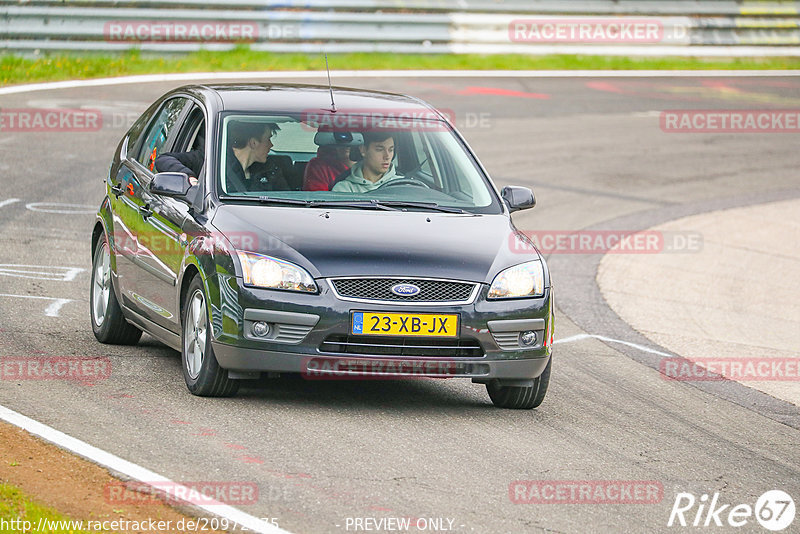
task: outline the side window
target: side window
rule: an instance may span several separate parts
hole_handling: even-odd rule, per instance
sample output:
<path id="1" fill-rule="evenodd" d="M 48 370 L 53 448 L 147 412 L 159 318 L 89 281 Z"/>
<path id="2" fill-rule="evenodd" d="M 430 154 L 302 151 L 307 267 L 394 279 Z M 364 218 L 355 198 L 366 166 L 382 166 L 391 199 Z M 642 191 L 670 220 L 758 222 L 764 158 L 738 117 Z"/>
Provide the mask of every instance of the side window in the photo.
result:
<path id="1" fill-rule="evenodd" d="M 416 164 L 420 169 L 422 171 L 428 174 L 432 174 L 429 153 L 429 149 L 427 145 L 427 140 L 418 132 L 412 132 L 413 145 L 416 155 Z"/>
<path id="2" fill-rule="evenodd" d="M 174 145 L 171 152 L 187 152 L 199 149 L 204 151 L 205 145 L 205 121 L 203 113 L 199 106 L 193 105 L 176 138 Z"/>
<path id="3" fill-rule="evenodd" d="M 432 156 L 432 151 L 430 145 L 429 140 L 419 132 L 414 131 L 412 134 L 414 154 L 416 158 L 415 166 L 419 172 L 431 177 L 432 182 L 437 188 L 442 189 L 442 185 L 436 160 Z"/>
<path id="4" fill-rule="evenodd" d="M 134 123 L 128 132 L 127 155 L 128 159 L 136 159 L 138 154 L 137 143 L 143 131 L 149 122 L 154 111 L 151 107 L 140 116 Z"/>
<path id="5" fill-rule="evenodd" d="M 162 148 L 166 142 L 172 129 L 176 124 L 179 117 L 187 102 L 185 98 L 175 98 L 169 100 L 164 104 L 151 125 L 145 136 L 144 142 L 141 146 L 137 160 L 148 169 L 153 170 L 156 157 L 162 152 Z"/>
<path id="6" fill-rule="evenodd" d="M 294 157 L 295 153 L 316 155 L 316 147 L 314 143 L 314 138 L 317 130 L 306 124 L 299 122 L 286 122 L 280 124 L 280 130 L 272 139 L 273 146 L 271 152 L 286 154 Z"/>

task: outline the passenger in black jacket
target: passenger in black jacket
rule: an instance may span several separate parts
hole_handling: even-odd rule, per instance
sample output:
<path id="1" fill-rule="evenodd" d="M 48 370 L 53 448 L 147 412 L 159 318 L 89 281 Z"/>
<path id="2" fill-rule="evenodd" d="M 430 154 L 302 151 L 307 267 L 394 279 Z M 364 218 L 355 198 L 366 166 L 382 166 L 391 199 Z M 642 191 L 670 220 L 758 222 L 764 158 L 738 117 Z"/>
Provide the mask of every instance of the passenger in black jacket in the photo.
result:
<path id="1" fill-rule="evenodd" d="M 227 193 L 241 193 L 249 191 L 269 191 L 290 190 L 279 166 L 266 159 L 272 147 L 271 137 L 279 130 L 278 124 L 232 121 L 228 127 L 228 143 L 224 179 Z M 204 148 L 198 148 L 188 152 L 180 152 L 164 153 L 156 158 L 155 163 L 158 172 L 182 172 L 188 174 L 191 185 L 195 185 L 204 163 Z M 205 147 L 202 139 L 198 146 Z"/>
<path id="2" fill-rule="evenodd" d="M 194 187 L 197 183 L 197 176 L 199 175 L 204 163 L 204 148 L 198 148 L 188 152 L 171 152 L 162 154 L 156 158 L 155 163 L 156 172 L 181 172 L 187 174 L 190 184 Z M 199 146 L 204 146 L 204 144 L 199 144 Z"/>

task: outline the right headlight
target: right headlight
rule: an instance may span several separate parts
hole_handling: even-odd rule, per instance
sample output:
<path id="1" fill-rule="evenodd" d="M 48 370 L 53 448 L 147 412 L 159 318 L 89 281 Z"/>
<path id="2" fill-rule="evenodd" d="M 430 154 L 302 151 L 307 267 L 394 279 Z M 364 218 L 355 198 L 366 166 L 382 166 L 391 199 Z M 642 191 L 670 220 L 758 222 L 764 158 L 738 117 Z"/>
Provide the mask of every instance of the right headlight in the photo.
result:
<path id="1" fill-rule="evenodd" d="M 315 293 L 318 288 L 311 275 L 302 267 L 286 261 L 256 253 L 236 250 L 242 266 L 244 285 L 254 287 Z"/>
<path id="2" fill-rule="evenodd" d="M 544 268 L 540 260 L 535 260 L 508 268 L 500 272 L 494 279 L 487 294 L 489 299 L 540 297 L 544 296 Z"/>

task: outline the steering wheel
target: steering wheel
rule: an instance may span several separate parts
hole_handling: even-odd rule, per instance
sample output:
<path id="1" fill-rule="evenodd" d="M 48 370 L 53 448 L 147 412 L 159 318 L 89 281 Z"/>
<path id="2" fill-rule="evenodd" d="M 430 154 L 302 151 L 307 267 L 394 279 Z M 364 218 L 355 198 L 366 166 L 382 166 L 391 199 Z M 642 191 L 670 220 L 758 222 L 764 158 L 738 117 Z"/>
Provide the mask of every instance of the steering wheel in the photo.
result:
<path id="1" fill-rule="evenodd" d="M 392 180 L 390 180 L 377 188 L 375 189 L 380 189 L 393 186 L 402 185 L 410 185 L 422 187 L 430 189 L 429 185 L 422 181 L 417 179 L 407 177 L 403 177 Z"/>

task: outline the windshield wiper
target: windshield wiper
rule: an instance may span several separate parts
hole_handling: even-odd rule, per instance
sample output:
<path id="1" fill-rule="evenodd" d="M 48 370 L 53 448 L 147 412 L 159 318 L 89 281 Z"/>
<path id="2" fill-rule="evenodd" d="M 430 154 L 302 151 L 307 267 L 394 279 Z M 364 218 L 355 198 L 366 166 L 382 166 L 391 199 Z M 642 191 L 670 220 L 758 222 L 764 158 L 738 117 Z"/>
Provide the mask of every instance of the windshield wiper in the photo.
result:
<path id="1" fill-rule="evenodd" d="M 311 201 L 304 200 L 264 196 L 260 196 L 256 198 L 260 203 L 269 204 L 283 204 L 311 206 Z"/>
<path id="2" fill-rule="evenodd" d="M 383 210 L 398 211 L 399 209 L 374 200 L 352 201 L 347 200 L 339 201 L 332 200 L 330 201 L 310 201 L 310 207 L 348 207 L 370 209 L 378 209 Z"/>
<path id="3" fill-rule="evenodd" d="M 279 204 L 302 205 L 306 206 L 310 204 L 310 201 L 305 200 L 281 198 L 262 196 L 257 197 L 253 196 L 242 196 L 222 195 L 218 197 L 223 200 L 258 202 L 268 204 Z"/>
<path id="4" fill-rule="evenodd" d="M 232 196 L 228 195 L 218 197 L 222 200 L 229 200 L 258 202 L 264 204 L 278 204 L 295 205 L 307 207 L 339 207 L 350 208 L 373 209 L 395 211 L 400 209 L 373 200 L 353 201 L 345 200 L 341 201 L 307 200 L 265 196 L 253 197 L 255 196 Z"/>
<path id="5" fill-rule="evenodd" d="M 375 200 L 374 202 L 384 206 L 388 206 L 398 208 L 414 208 L 427 209 L 449 213 L 465 213 L 465 211 L 459 208 L 451 207 L 441 206 L 436 203 L 405 201 L 394 201 L 386 200 L 388 201 Z"/>
<path id="6" fill-rule="evenodd" d="M 460 208 L 441 206 L 436 203 L 392 200 L 379 200 L 375 199 L 357 200 L 306 200 L 266 196 L 235 196 L 227 195 L 218 197 L 222 200 L 229 200 L 258 202 L 264 204 L 276 204 L 295 205 L 309 207 L 338 207 L 398 211 L 404 208 L 413 208 L 424 209 L 449 213 L 466 213 Z"/>

